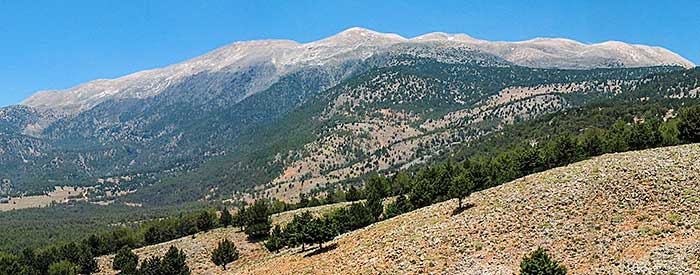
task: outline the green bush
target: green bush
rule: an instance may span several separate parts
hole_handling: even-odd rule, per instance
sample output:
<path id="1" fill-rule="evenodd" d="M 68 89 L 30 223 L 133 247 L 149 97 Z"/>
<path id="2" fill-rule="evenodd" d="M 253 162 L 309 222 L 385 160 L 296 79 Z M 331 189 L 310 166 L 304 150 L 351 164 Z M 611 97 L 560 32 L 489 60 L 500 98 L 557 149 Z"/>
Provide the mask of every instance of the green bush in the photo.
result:
<path id="1" fill-rule="evenodd" d="M 551 259 L 546 250 L 540 247 L 523 258 L 520 264 L 521 275 L 562 275 L 567 274 L 567 269 L 563 266 Z"/>
<path id="2" fill-rule="evenodd" d="M 0 253 L 0 274 L 6 275 L 14 274 L 18 274 L 22 275 L 25 274 L 29 274 L 26 266 L 24 266 L 16 256 L 7 254 Z"/>
<path id="3" fill-rule="evenodd" d="M 50 275 L 78 275 L 79 273 L 79 267 L 69 261 L 65 260 L 59 262 L 53 263 L 49 266 L 48 273 Z"/>

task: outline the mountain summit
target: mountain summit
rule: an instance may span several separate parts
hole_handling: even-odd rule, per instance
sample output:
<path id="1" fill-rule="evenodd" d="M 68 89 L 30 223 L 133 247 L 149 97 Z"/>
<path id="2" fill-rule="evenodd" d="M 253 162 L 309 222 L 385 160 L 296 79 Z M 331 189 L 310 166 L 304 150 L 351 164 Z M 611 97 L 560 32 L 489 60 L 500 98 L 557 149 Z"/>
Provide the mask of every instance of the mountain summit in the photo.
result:
<path id="1" fill-rule="evenodd" d="M 380 53 L 405 50 L 407 47 L 393 47 L 396 45 L 463 48 L 495 56 L 516 65 L 540 68 L 578 69 L 674 65 L 690 68 L 695 64 L 664 48 L 613 42 L 594 44 L 585 44 L 570 40 L 555 38 L 540 38 L 519 42 L 494 42 L 476 39 L 464 34 L 431 33 L 408 39 L 396 34 L 383 33 L 356 27 L 324 39 L 304 44 L 288 40 L 268 40 L 237 42 L 184 62 L 163 68 L 139 72 L 115 79 L 93 81 L 65 90 L 42 91 L 26 99 L 21 105 L 69 114 L 75 114 L 93 107 L 109 99 L 148 98 L 159 94 L 171 87 L 176 86 L 199 74 L 236 74 L 245 73 L 257 68 L 265 68 L 264 72 L 254 74 L 248 84 L 235 99 L 240 100 L 267 88 L 281 77 L 304 67 L 335 65 L 354 60 L 361 61 Z"/>

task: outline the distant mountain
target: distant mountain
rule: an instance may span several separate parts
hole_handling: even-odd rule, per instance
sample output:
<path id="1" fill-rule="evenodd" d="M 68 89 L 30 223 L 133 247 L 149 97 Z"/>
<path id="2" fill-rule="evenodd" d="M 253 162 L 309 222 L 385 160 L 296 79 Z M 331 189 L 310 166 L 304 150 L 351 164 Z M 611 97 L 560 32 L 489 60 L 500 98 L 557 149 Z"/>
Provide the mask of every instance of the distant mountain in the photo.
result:
<path id="1" fill-rule="evenodd" d="M 57 185 L 97 186 L 93 197 L 112 201 L 110 194 L 133 192 L 127 200 L 158 203 L 220 198 L 265 196 L 293 199 L 300 193 L 345 183 L 372 171 L 382 171 L 418 164 L 508 124 L 599 100 L 638 100 L 643 97 L 674 98 L 698 98 L 698 70 L 683 70 L 693 64 L 663 49 L 615 43 L 587 45 L 563 39 L 539 39 L 522 42 L 487 42 L 460 35 L 434 33 L 408 39 L 399 36 L 355 28 L 307 45 L 285 40 L 239 42 L 194 59 L 161 69 L 145 71 L 112 80 L 98 80 L 63 91 L 39 92 L 20 105 L 0 109 L 0 180 L 11 183 L 15 193 L 39 192 Z"/>
<path id="2" fill-rule="evenodd" d="M 695 67 L 693 63 L 666 49 L 640 45 L 632 45 L 614 41 L 597 44 L 583 44 L 572 40 L 540 38 L 521 42 L 492 42 L 473 38 L 463 34 L 431 33 L 408 39 L 395 34 L 386 34 L 360 28 L 352 28 L 331 37 L 310 43 L 302 44 L 287 40 L 266 40 L 235 43 L 182 63 L 163 68 L 139 72 L 118 79 L 93 81 L 64 91 L 48 91 L 40 92 L 24 101 L 23 105 L 43 109 L 50 109 L 58 112 L 72 114 L 89 109 L 106 100 L 133 98 L 141 99 L 155 96 L 194 77 L 209 75 L 210 81 L 238 74 L 250 75 L 243 87 L 236 91 L 233 97 L 237 101 L 268 88 L 283 76 L 308 66 L 335 66 L 352 60 L 360 61 L 378 53 L 395 51 L 398 45 L 417 45 L 426 44 L 437 47 L 463 48 L 492 55 L 517 65 L 542 68 L 579 69 L 658 66 L 675 65 L 688 68 Z M 223 89 L 214 83 L 210 83 L 209 93 Z M 198 95 L 208 99 L 212 95 Z"/>

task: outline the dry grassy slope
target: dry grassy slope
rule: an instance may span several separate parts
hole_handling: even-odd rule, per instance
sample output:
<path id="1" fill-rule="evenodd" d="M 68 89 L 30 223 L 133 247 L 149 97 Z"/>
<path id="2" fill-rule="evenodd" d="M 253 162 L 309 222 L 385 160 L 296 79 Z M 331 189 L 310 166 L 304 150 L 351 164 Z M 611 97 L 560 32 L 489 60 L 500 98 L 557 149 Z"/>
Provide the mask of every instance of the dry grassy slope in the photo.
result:
<path id="1" fill-rule="evenodd" d="M 336 249 L 317 255 L 291 252 L 265 257 L 251 263 L 239 263 L 229 274 L 515 274 L 522 255 L 539 246 L 545 247 L 574 274 L 690 274 L 699 272 L 700 243 L 700 146 L 696 144 L 603 156 L 564 167 L 532 175 L 495 188 L 473 194 L 469 201 L 476 206 L 456 215 L 452 215 L 456 201 L 437 204 L 371 226 L 338 238 Z"/>

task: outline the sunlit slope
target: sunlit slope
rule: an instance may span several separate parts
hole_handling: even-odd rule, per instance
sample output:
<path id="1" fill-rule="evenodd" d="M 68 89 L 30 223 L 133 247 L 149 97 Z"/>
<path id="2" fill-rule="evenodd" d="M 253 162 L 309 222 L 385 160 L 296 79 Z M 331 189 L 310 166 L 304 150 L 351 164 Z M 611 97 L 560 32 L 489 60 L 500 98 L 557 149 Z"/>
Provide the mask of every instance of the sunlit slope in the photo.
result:
<path id="1" fill-rule="evenodd" d="M 467 200 L 475 206 L 455 215 L 456 201 L 450 201 L 424 208 L 340 237 L 336 241 L 338 247 L 322 253 L 289 251 L 262 260 L 240 265 L 228 272 L 232 274 L 419 274 L 515 274 L 523 255 L 539 246 L 545 247 L 574 274 L 688 274 L 699 271 L 698 258 L 700 250 L 700 172 L 700 144 L 607 155 L 529 176 L 473 195 Z"/>

